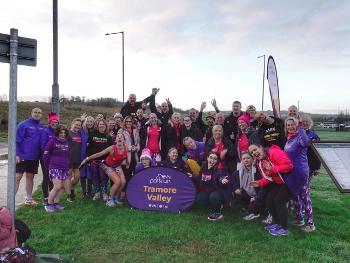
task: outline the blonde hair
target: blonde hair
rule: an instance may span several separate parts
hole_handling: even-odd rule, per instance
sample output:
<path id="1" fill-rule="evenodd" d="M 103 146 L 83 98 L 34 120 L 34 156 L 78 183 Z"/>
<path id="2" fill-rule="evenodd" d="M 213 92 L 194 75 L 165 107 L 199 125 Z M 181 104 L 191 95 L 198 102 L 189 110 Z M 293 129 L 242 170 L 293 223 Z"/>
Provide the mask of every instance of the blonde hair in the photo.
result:
<path id="1" fill-rule="evenodd" d="M 299 120 L 297 118 L 293 117 L 288 117 L 285 119 L 284 128 L 285 136 L 289 135 L 288 134 L 287 129 L 287 122 L 291 120 L 292 121 L 293 121 L 297 128 L 299 125 Z"/>
<path id="2" fill-rule="evenodd" d="M 307 127 L 307 129 L 311 129 L 313 127 L 314 123 L 312 119 L 311 115 L 307 114 L 305 114 L 301 117 L 301 121 L 305 120 L 304 119 L 309 121 L 310 125 L 309 123 L 309 127 Z"/>
<path id="3" fill-rule="evenodd" d="M 88 128 L 87 128 L 86 124 L 88 120 L 92 121 L 93 125 L 92 128 L 94 128 L 94 123 L 95 121 L 93 117 L 91 116 L 87 116 L 83 122 L 82 125 L 83 130 L 87 133 L 88 132 Z"/>

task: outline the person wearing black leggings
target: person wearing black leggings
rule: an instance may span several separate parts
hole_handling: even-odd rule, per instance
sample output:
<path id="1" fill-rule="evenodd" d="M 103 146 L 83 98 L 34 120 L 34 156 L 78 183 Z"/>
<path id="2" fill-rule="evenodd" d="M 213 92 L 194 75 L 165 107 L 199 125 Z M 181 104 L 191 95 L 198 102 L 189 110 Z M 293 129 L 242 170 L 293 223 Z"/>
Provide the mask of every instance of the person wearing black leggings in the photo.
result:
<path id="1" fill-rule="evenodd" d="M 56 113 L 52 112 L 51 111 L 48 115 L 48 127 L 44 129 L 41 136 L 41 140 L 40 144 L 41 148 L 41 152 L 43 153 L 46 145 L 49 140 L 53 137 L 57 128 L 59 124 L 59 118 Z M 47 205 L 49 191 L 51 191 L 53 187 L 53 183 L 52 182 L 49 178 L 48 170 L 41 157 L 40 162 L 40 163 L 43 175 L 42 185 L 42 189 L 44 201 L 43 206 Z"/>

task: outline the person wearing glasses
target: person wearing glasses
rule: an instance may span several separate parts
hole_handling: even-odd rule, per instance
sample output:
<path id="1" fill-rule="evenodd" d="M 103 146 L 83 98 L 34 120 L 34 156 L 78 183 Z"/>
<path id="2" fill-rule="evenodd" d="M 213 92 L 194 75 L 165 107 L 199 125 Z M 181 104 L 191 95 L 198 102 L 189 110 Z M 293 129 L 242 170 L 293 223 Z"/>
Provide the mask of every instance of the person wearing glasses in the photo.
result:
<path id="1" fill-rule="evenodd" d="M 31 112 L 31 118 L 27 119 L 23 121 L 17 125 L 16 138 L 16 194 L 21 180 L 24 174 L 26 174 L 26 190 L 25 205 L 36 205 L 37 203 L 32 196 L 34 181 L 34 175 L 38 173 L 39 160 L 41 155 L 41 135 L 45 127 L 40 123 L 42 116 L 42 110 L 39 108 L 34 108 Z"/>

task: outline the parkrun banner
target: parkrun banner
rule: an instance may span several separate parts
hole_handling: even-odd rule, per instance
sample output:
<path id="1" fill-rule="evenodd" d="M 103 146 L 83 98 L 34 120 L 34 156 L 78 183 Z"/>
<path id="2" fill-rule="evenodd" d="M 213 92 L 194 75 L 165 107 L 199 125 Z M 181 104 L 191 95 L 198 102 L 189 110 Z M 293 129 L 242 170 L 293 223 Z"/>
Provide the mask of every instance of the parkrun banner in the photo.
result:
<path id="1" fill-rule="evenodd" d="M 267 66 L 267 77 L 269 85 L 270 92 L 272 105 L 274 116 L 280 118 L 280 108 L 279 89 L 276 65 L 272 56 L 269 56 Z"/>
<path id="2" fill-rule="evenodd" d="M 196 194 L 196 189 L 192 181 L 188 176 L 177 170 L 172 168 L 158 167 L 152 167 L 140 171 L 131 178 L 127 186 L 126 195 L 128 201 L 131 206 L 137 209 L 154 211 L 175 212 L 180 212 L 191 208 L 195 202 Z"/>

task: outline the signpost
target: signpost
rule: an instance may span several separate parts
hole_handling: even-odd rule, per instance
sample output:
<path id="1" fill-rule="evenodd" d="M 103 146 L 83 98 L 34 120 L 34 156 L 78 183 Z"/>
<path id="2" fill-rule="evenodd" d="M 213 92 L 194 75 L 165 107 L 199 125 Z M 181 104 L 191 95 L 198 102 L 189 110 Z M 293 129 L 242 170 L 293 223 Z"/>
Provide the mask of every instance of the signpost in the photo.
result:
<path id="1" fill-rule="evenodd" d="M 0 34 L 0 62 L 6 63 L 10 64 L 9 106 L 8 125 L 8 177 L 7 200 L 7 207 L 11 210 L 14 219 L 15 213 L 15 205 L 16 161 L 16 136 L 17 114 L 17 65 L 36 66 L 37 60 L 37 41 L 33 39 L 18 37 L 18 30 L 13 28 L 10 31 L 10 35 Z"/>
<path id="2" fill-rule="evenodd" d="M 336 185 L 340 192 L 350 192 L 350 142 L 323 141 L 323 142 L 312 143 L 312 147 L 318 157 L 321 161 L 326 170 Z"/>

